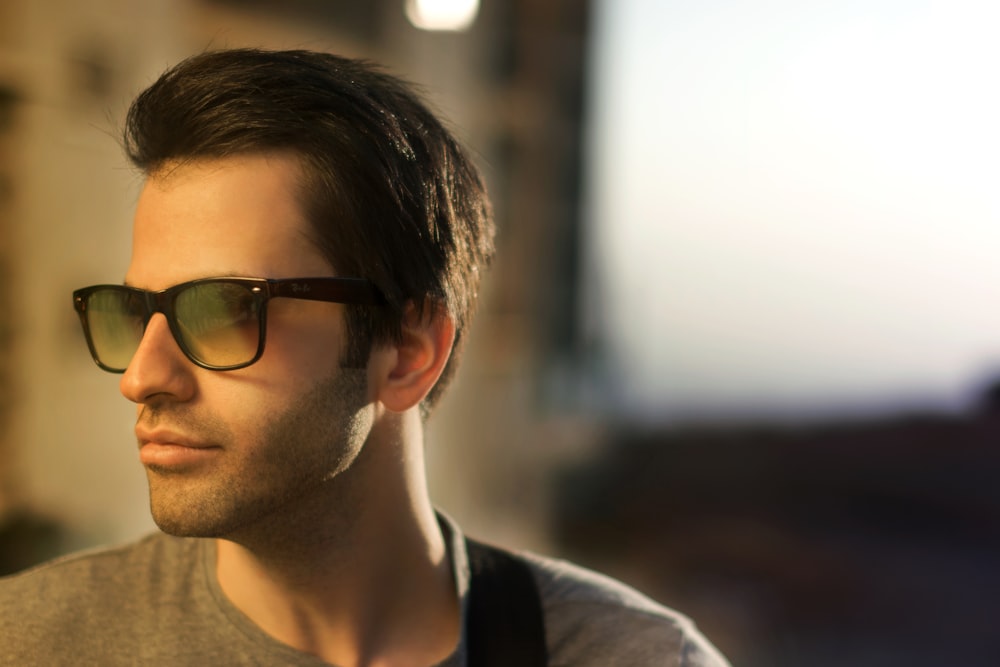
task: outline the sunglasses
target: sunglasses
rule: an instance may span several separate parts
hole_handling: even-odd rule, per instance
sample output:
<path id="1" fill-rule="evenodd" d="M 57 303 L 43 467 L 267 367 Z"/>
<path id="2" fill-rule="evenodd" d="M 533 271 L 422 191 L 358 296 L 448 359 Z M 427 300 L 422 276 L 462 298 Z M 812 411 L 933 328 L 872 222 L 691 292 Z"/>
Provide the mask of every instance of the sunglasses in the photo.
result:
<path id="1" fill-rule="evenodd" d="M 155 313 L 162 313 L 178 346 L 188 359 L 200 367 L 211 370 L 234 370 L 254 364 L 263 354 L 266 335 L 266 307 L 269 300 L 275 298 L 289 298 L 348 304 L 381 305 L 387 302 L 374 284 L 365 279 L 336 277 L 280 279 L 224 277 L 200 279 L 182 283 L 160 291 L 149 291 L 123 285 L 97 285 L 73 291 L 74 307 L 79 316 L 91 355 L 99 367 L 109 372 L 120 373 L 125 371 L 140 344 L 149 321 Z"/>

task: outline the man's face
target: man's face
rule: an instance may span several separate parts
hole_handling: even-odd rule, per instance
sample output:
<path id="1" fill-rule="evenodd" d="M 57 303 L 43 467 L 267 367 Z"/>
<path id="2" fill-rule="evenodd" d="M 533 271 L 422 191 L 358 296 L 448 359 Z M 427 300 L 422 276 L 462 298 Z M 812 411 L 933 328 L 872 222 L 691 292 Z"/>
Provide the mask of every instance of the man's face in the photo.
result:
<path id="1" fill-rule="evenodd" d="M 193 365 L 178 348 L 161 313 L 151 319 L 140 347 L 121 380 L 121 393 L 139 406 L 136 431 L 149 482 L 152 513 L 157 525 L 170 534 L 228 537 L 262 524 L 306 519 L 321 497 L 332 500 L 359 452 L 371 427 L 372 412 L 365 370 L 339 368 L 345 333 L 342 304 L 276 298 L 269 303 L 265 352 L 257 363 L 236 371 L 209 371 Z M 136 208 L 132 258 L 125 281 L 130 285 L 156 291 L 191 279 L 224 276 L 285 278 L 335 275 L 333 269 L 308 239 L 306 223 L 295 195 L 300 175 L 297 163 L 289 157 L 247 156 L 169 166 L 148 179 Z"/>

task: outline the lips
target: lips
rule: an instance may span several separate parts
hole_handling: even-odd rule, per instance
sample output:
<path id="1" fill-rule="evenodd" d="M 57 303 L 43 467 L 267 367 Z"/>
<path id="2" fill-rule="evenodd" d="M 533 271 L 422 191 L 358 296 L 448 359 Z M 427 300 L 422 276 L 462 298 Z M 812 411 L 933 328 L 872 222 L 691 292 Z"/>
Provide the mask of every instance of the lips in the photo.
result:
<path id="1" fill-rule="evenodd" d="M 221 448 L 213 445 L 202 443 L 178 433 L 163 430 L 147 431 L 137 426 L 136 433 L 140 448 L 140 460 L 144 466 L 162 469 L 180 469 L 192 467 L 205 461 L 221 452 Z"/>

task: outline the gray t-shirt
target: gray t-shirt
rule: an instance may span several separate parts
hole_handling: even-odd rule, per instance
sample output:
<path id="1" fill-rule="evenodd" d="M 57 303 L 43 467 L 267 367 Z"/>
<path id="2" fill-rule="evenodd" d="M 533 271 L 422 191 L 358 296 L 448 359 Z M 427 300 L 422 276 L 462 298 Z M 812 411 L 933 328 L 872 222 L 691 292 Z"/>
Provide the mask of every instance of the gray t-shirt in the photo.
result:
<path id="1" fill-rule="evenodd" d="M 158 533 L 126 546 L 73 555 L 0 580 L 0 665 L 231 665 L 273 665 L 320 666 L 328 664 L 271 638 L 227 600 L 215 578 L 215 543 L 211 540 L 173 537 Z M 684 616 L 664 608 L 621 583 L 567 563 L 525 553 L 520 555 L 533 569 L 542 599 L 551 667 L 724 667 L 728 664 Z M 442 527 L 448 541 L 457 587 L 465 608 L 470 574 L 462 534 L 452 522 L 442 517 Z M 437 667 L 465 667 L 464 633 L 457 651 Z"/>

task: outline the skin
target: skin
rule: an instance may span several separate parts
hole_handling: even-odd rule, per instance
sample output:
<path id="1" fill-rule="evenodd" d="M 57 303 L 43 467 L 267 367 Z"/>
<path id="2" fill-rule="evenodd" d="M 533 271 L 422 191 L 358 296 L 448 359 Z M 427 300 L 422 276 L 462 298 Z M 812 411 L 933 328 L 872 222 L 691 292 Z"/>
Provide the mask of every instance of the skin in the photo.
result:
<path id="1" fill-rule="evenodd" d="M 375 348 L 365 369 L 344 369 L 339 362 L 346 343 L 342 305 L 280 298 L 269 303 L 267 343 L 262 359 L 246 369 L 222 372 L 203 370 L 184 358 L 160 313 L 152 317 L 138 351 L 121 379 L 121 393 L 137 405 L 136 434 L 149 483 L 151 511 L 159 527 L 171 534 L 216 539 L 218 581 L 231 601 L 273 638 L 339 665 L 429 665 L 452 653 L 459 639 L 459 610 L 445 547 L 426 490 L 419 402 L 437 381 L 450 352 L 455 326 L 440 310 L 419 319 L 409 312 L 401 343 Z M 307 223 L 294 193 L 301 176 L 297 161 L 288 155 L 254 155 L 168 165 L 148 177 L 137 206 L 128 284 L 155 291 L 195 278 L 222 276 L 285 278 L 336 275 L 336 271 L 308 240 Z"/>

